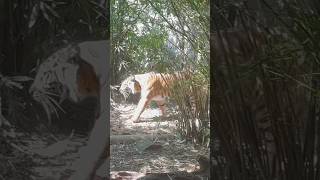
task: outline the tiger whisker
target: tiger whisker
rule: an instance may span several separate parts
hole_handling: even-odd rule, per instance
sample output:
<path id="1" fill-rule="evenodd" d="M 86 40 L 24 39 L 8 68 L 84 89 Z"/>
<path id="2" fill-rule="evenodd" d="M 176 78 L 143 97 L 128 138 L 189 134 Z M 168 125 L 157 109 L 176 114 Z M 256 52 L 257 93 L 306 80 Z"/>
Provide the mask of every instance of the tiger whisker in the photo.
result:
<path id="1" fill-rule="evenodd" d="M 47 91 L 44 91 L 43 94 L 48 95 L 57 96 L 58 98 L 59 94 L 58 94 Z"/>
<path id="2" fill-rule="evenodd" d="M 48 99 L 57 107 L 63 112 L 65 113 L 65 111 L 63 109 L 56 100 L 49 96 L 48 95 Z"/>

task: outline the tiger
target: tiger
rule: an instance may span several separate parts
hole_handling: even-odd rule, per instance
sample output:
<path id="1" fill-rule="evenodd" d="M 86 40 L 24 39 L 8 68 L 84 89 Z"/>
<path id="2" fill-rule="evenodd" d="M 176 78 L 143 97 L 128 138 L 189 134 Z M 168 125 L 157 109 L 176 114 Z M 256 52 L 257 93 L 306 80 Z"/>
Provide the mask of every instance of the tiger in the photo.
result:
<path id="1" fill-rule="evenodd" d="M 78 166 L 76 170 L 69 179 L 84 180 L 93 179 L 97 171 L 104 172 L 108 169 L 101 165 L 106 162 L 109 157 L 109 136 L 108 120 L 108 93 L 107 84 L 110 44 L 109 40 L 100 40 L 98 41 L 87 41 L 76 44 L 69 45 L 55 52 L 43 61 L 37 69 L 37 73 L 29 89 L 29 93 L 37 100 L 39 101 L 39 95 L 44 93 L 51 94 L 58 94 L 60 97 L 60 101 L 66 98 L 77 103 L 87 98 L 92 97 L 97 99 L 97 112 L 93 127 L 91 131 L 87 145 L 85 148 L 84 154 L 80 154 L 80 158 L 78 161 Z M 92 156 L 85 156 L 90 153 Z"/>
<path id="2" fill-rule="evenodd" d="M 100 111 L 100 86 L 105 83 L 106 76 L 102 68 L 107 68 L 106 57 L 103 53 L 103 47 L 106 47 L 106 41 L 94 41 L 90 42 L 85 42 L 75 45 L 70 45 L 57 51 L 50 56 L 39 66 L 34 80 L 29 89 L 29 93 L 37 100 L 38 95 L 41 93 L 50 92 L 59 96 L 61 102 L 67 98 L 74 102 L 79 102 L 89 97 L 93 97 L 97 99 L 97 106 L 96 119 L 99 115 Z M 100 49 L 96 48 L 100 46 Z"/>
<path id="3" fill-rule="evenodd" d="M 140 122 L 139 118 L 145 109 L 150 103 L 151 101 L 155 101 L 157 105 L 160 109 L 162 116 L 166 116 L 166 98 L 171 95 L 171 88 L 179 81 L 186 80 L 191 78 L 191 71 L 182 71 L 180 72 L 176 72 L 171 74 L 167 73 L 161 73 L 151 72 L 142 74 L 132 75 L 123 80 L 120 86 L 119 90 L 126 100 L 130 93 L 133 94 L 141 93 L 140 97 L 141 96 L 137 106 L 131 119 L 132 122 L 136 123 Z"/>

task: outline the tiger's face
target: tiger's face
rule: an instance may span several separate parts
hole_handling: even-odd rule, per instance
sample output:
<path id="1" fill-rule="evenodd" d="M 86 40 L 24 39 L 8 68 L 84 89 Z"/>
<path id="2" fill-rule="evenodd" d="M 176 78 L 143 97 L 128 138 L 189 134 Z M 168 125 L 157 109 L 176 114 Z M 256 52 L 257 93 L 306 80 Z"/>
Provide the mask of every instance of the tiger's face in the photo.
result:
<path id="1" fill-rule="evenodd" d="M 76 78 L 77 66 L 74 65 L 70 63 L 54 62 L 52 62 L 48 61 L 50 62 L 45 62 L 40 65 L 37 71 L 34 81 L 30 87 L 29 89 L 29 93 L 35 98 L 39 96 L 41 94 L 53 95 L 62 98 L 62 96 L 66 96 L 65 93 L 69 92 L 70 95 L 70 92 L 68 86 L 73 86 L 74 82 L 76 82 Z"/>
<path id="2" fill-rule="evenodd" d="M 29 93 L 34 95 L 35 93 L 40 92 L 46 92 L 53 87 L 58 84 L 57 78 L 54 72 L 53 73 L 55 65 L 55 64 L 48 62 L 46 63 L 42 63 L 39 67 L 37 71 L 37 73 L 31 86 L 30 85 Z"/>
<path id="3" fill-rule="evenodd" d="M 135 94 L 136 92 L 136 90 L 135 85 L 136 87 L 138 82 L 136 81 L 134 76 L 130 76 L 127 78 L 122 82 L 119 90 L 121 94 L 126 98 L 124 99 L 127 99 L 130 93 Z"/>

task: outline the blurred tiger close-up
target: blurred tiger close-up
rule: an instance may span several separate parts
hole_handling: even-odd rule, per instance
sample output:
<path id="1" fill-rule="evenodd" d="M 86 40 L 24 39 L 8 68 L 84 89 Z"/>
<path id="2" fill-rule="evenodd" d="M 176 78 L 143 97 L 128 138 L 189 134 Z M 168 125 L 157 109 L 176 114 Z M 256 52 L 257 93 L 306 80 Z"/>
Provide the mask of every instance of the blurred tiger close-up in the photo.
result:
<path id="1" fill-rule="evenodd" d="M 29 92 L 33 98 L 44 106 L 57 106 L 65 100 L 68 99 L 74 103 L 74 105 L 81 103 L 86 100 L 92 98 L 94 99 L 94 106 L 95 116 L 89 119 L 85 118 L 89 125 L 88 129 L 92 130 L 86 147 L 77 163 L 76 173 L 70 178 L 75 180 L 86 179 L 92 179 L 99 166 L 104 175 L 109 173 L 105 171 L 106 167 L 102 163 L 108 164 L 106 161 L 109 156 L 109 142 L 107 137 L 109 130 L 107 120 L 107 105 L 108 101 L 106 85 L 107 73 L 105 70 L 108 67 L 109 41 L 105 40 L 100 41 L 88 41 L 77 44 L 70 45 L 55 52 L 45 59 L 37 69 L 37 73 L 31 86 Z M 72 122 L 73 128 L 79 125 L 80 122 Z M 81 113 L 85 115 L 87 113 L 77 111 L 71 114 L 77 114 Z M 58 97 L 59 101 L 55 101 L 54 97 Z M 85 156 L 90 153 L 94 156 Z M 82 107 L 89 107 L 87 104 Z M 67 118 L 62 121 L 68 121 Z M 77 121 L 80 119 L 76 118 Z"/>
<path id="2" fill-rule="evenodd" d="M 70 45 L 57 51 L 50 56 L 43 62 L 40 65 L 37 69 L 37 74 L 29 90 L 30 93 L 36 100 L 44 105 L 50 105 L 50 102 L 57 104 L 53 98 L 57 97 L 60 104 L 65 100 L 68 99 L 77 104 L 78 104 L 88 99 L 92 99 L 94 112 L 94 117 L 88 119 L 95 119 L 99 117 L 100 111 L 100 89 L 106 78 L 103 72 L 103 67 L 107 67 L 106 60 L 106 56 L 104 48 L 106 47 L 107 41 L 90 41 L 88 42 L 81 43 L 74 45 Z M 94 122 L 89 122 L 89 130 L 92 126 Z M 54 95 L 50 98 L 46 95 Z"/>

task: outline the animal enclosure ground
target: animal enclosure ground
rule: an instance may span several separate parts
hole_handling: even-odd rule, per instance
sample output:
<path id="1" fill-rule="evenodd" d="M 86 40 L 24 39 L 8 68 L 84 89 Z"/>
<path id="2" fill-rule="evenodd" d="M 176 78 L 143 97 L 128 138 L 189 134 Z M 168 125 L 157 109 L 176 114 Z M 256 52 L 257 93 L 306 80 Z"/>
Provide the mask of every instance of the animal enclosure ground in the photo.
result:
<path id="1" fill-rule="evenodd" d="M 119 139 L 111 143 L 111 154 L 110 171 L 132 171 L 146 173 L 162 173 L 180 171 L 192 172 L 199 168 L 197 160 L 200 155 L 208 156 L 208 149 L 204 148 L 195 148 L 191 143 L 187 143 L 180 139 L 176 134 L 175 129 L 177 121 L 175 120 L 177 115 L 175 108 L 169 107 L 168 112 L 168 116 L 164 118 L 159 117 L 160 113 L 158 108 L 147 108 L 143 113 L 140 118 L 142 122 L 138 123 L 133 123 L 130 119 L 136 105 L 128 104 L 118 104 L 114 103 L 111 112 L 111 135 L 112 139 Z M 116 138 L 117 136 L 134 137 L 136 140 Z"/>
<path id="2" fill-rule="evenodd" d="M 111 149 L 110 170 L 114 172 L 125 171 L 132 171 L 142 173 L 163 173 L 181 171 L 193 172 L 199 169 L 198 158 L 201 155 L 208 156 L 208 149 L 204 148 L 196 148 L 190 143 L 185 142 L 175 135 L 175 121 L 177 114 L 173 107 L 169 109 L 169 114 L 167 118 L 159 118 L 159 109 L 147 108 L 141 117 L 142 123 L 134 123 L 130 121 L 130 116 L 133 112 L 136 105 L 130 104 L 114 104 L 111 113 Z M 20 143 L 16 144 L 16 148 L 26 157 L 32 158 L 33 162 L 32 166 L 27 168 L 32 169 L 33 174 L 27 179 L 44 180 L 66 179 L 75 169 L 76 161 L 79 157 L 79 151 L 86 144 L 87 137 L 83 135 L 75 134 L 71 137 L 67 134 L 58 134 L 47 133 L 41 134 L 35 133 L 31 134 L 17 133 Z M 135 137 L 131 139 L 127 137 Z"/>
<path id="3" fill-rule="evenodd" d="M 62 180 L 66 180 L 69 175 L 75 170 L 75 166 L 73 164 L 79 157 L 79 149 L 85 145 L 87 138 L 84 136 L 75 135 L 72 137 L 68 137 L 64 135 L 55 135 L 47 133 L 40 136 L 37 134 L 28 134 L 21 135 L 20 139 L 21 143 L 16 145 L 24 153 L 26 157 L 32 157 L 33 162 L 33 166 L 27 167 L 33 171 L 33 175 L 24 178 L 26 179 L 43 180 L 54 180 L 58 179 Z"/>

